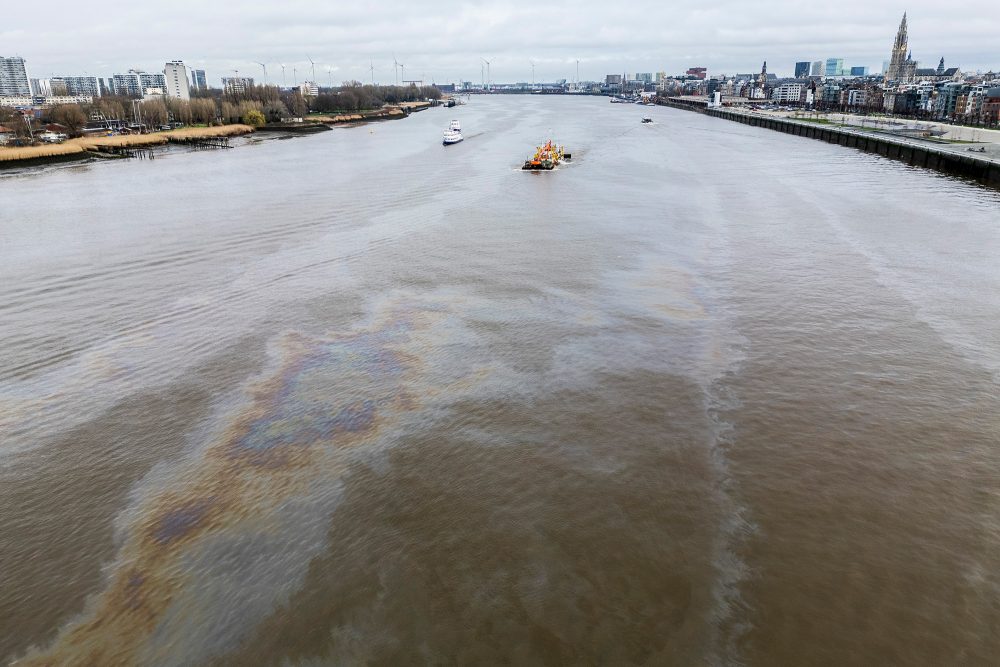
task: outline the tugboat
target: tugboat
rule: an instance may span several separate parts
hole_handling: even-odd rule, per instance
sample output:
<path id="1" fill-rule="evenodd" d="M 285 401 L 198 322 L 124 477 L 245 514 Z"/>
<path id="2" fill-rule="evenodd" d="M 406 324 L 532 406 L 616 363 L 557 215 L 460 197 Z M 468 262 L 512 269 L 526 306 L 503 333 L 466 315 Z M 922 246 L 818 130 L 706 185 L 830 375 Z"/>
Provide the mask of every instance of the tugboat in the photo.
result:
<path id="1" fill-rule="evenodd" d="M 448 129 L 444 132 L 443 139 L 443 145 L 448 145 L 457 143 L 462 141 L 464 138 L 461 132 L 460 124 L 458 120 L 452 120 Z"/>
<path id="2" fill-rule="evenodd" d="M 545 144 L 536 148 L 536 152 L 523 163 L 522 170 L 553 170 L 561 161 L 571 159 L 571 154 L 564 151 L 564 147 L 554 145 L 550 139 Z"/>
<path id="3" fill-rule="evenodd" d="M 645 124 L 647 123 L 651 123 L 653 122 L 652 118 L 648 116 L 644 116 L 643 118 L 642 116 L 641 122 Z"/>

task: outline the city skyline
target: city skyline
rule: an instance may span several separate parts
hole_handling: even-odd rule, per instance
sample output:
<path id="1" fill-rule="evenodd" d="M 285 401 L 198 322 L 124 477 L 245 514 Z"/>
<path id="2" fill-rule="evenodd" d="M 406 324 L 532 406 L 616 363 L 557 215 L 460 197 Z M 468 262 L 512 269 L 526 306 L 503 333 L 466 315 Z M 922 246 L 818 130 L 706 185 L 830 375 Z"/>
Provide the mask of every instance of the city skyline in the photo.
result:
<path id="1" fill-rule="evenodd" d="M 702 65 L 712 73 L 754 71 L 765 58 L 779 75 L 791 75 L 797 61 L 844 58 L 846 66 L 867 66 L 872 73 L 880 72 L 904 10 L 908 12 L 911 49 L 924 66 L 936 65 L 939 58 L 966 71 L 996 69 L 1000 62 L 995 43 L 1000 21 L 988 2 L 972 1 L 958 20 L 951 11 L 926 3 L 876 9 L 852 1 L 833 9 L 796 7 L 779 1 L 751 8 L 731 3 L 665 9 L 652 3 L 637 3 L 625 17 L 601 5 L 558 3 L 544 7 L 518 2 L 484 5 L 412 3 L 384 11 L 314 7 L 298 2 L 275 7 L 250 7 L 231 17 L 181 0 L 192 9 L 161 16 L 152 10 L 130 5 L 114 8 L 92 24 L 81 26 L 69 13 L 41 16 L 23 6 L 12 7 L 14 29 L 0 29 L 3 55 L 25 57 L 31 78 L 58 76 L 107 76 L 133 68 L 158 72 L 167 61 L 183 60 L 188 67 L 207 70 L 210 84 L 218 86 L 223 76 L 252 76 L 263 81 L 261 61 L 268 66 L 267 82 L 292 84 L 311 78 L 310 57 L 315 63 L 317 84 L 328 85 L 351 79 L 369 81 L 374 60 L 376 82 L 394 81 L 393 56 L 405 65 L 405 78 L 441 82 L 481 80 L 482 58 L 490 59 L 490 79 L 500 82 L 531 80 L 533 60 L 536 80 L 575 79 L 577 58 L 582 80 L 598 80 L 611 71 L 666 71 L 669 75 Z"/>

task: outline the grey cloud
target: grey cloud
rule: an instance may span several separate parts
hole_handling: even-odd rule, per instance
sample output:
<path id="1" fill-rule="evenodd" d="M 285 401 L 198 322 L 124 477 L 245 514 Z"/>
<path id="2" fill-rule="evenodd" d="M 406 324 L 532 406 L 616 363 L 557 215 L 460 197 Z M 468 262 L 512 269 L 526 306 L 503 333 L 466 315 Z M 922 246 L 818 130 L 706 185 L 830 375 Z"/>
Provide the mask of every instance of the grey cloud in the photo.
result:
<path id="1" fill-rule="evenodd" d="M 254 61 L 268 61 L 272 81 L 280 77 L 279 62 L 298 69 L 302 79 L 311 55 L 317 62 L 317 77 L 325 84 L 327 67 L 335 67 L 338 79 L 367 78 L 370 58 L 375 60 L 377 79 L 392 81 L 392 53 L 407 65 L 407 73 L 439 81 L 480 80 L 480 57 L 491 59 L 494 81 L 516 81 L 530 78 L 529 58 L 536 62 L 536 79 L 573 78 L 577 57 L 582 78 L 597 79 L 612 71 L 682 71 L 693 65 L 704 65 L 712 72 L 752 71 L 766 59 L 772 72 L 789 73 L 795 61 L 843 57 L 848 64 L 867 65 L 877 72 L 887 57 L 903 8 L 851 0 L 835 3 L 804 3 L 781 0 L 667 3 L 646 1 L 617 3 L 598 0 L 459 2 L 389 0 L 370 3 L 324 3 L 303 1 L 227 6 L 202 0 L 177 0 L 167 6 L 119 2 L 103 3 L 99 14 L 63 0 L 52 0 L 42 12 L 26 2 L 6 7 L 0 30 L 0 54 L 26 57 L 32 76 L 86 73 L 103 76 L 135 66 L 157 71 L 166 60 L 178 58 L 207 70 L 214 81 L 234 69 L 259 73 Z M 960 8 L 924 0 L 908 3 L 910 43 L 917 58 L 930 65 L 943 55 L 949 64 L 970 69 L 1000 68 L 996 34 L 1000 34 L 1000 16 L 994 0 L 965 1 Z"/>

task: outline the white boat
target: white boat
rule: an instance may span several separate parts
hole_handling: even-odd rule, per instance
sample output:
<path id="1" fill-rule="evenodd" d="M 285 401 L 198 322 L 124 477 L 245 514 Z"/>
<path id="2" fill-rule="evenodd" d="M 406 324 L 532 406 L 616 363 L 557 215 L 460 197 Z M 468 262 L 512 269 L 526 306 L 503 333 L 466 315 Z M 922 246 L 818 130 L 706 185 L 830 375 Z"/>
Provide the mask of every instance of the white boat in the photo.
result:
<path id="1" fill-rule="evenodd" d="M 444 133 L 443 138 L 443 144 L 446 145 L 454 144 L 462 141 L 464 138 L 461 132 L 460 122 L 456 120 L 452 120 L 448 128 Z"/>
<path id="2" fill-rule="evenodd" d="M 461 129 L 460 122 L 457 120 L 452 120 L 449 126 L 449 130 L 459 131 L 460 133 Z"/>

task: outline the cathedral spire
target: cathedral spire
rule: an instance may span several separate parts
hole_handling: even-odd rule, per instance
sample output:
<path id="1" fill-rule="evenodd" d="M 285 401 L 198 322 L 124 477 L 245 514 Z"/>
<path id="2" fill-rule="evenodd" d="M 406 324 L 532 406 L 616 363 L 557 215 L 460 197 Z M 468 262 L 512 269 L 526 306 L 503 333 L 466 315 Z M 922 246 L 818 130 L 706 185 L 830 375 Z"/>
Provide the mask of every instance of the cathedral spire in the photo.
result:
<path id="1" fill-rule="evenodd" d="M 907 56 L 908 46 L 907 14 L 904 12 L 895 40 L 892 51 L 890 60 L 890 64 L 885 74 L 885 80 L 896 80 L 900 79 L 903 73 L 904 65 Z"/>

